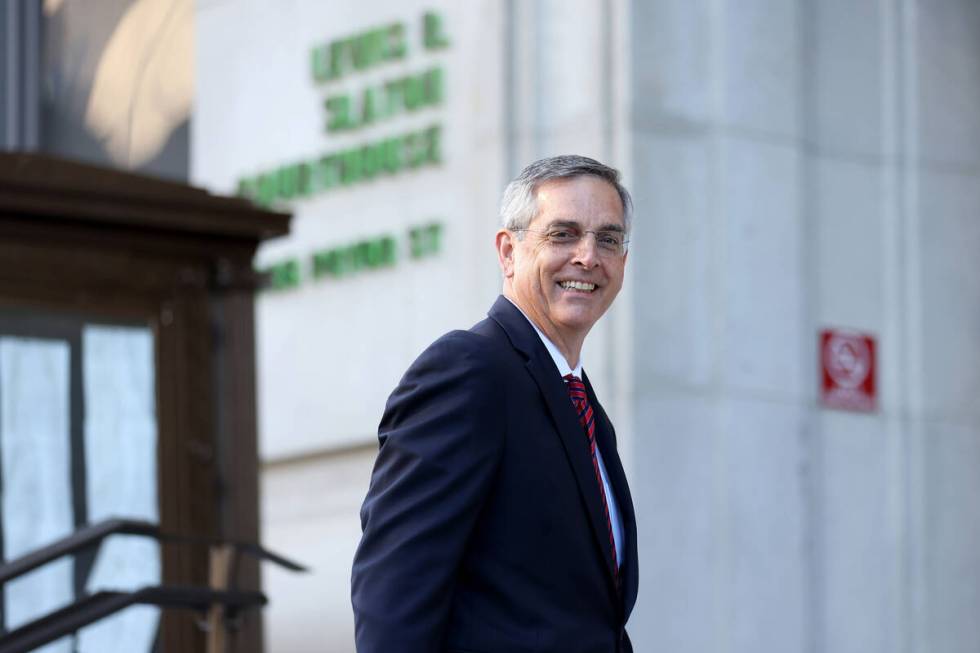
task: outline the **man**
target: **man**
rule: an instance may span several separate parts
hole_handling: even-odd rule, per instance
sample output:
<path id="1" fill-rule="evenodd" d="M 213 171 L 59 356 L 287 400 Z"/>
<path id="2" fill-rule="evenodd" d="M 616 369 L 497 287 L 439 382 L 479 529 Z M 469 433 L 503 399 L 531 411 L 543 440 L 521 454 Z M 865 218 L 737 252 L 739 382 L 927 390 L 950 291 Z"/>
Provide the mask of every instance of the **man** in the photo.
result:
<path id="1" fill-rule="evenodd" d="M 454 331 L 437 340 L 413 363 L 388 401 L 379 429 L 380 449 L 361 515 L 363 535 L 353 563 L 352 590 L 359 653 L 498 652 L 608 653 L 633 651 L 624 628 L 638 591 L 635 515 L 612 428 L 581 368 L 580 353 L 586 335 L 611 304 L 623 282 L 631 203 L 616 171 L 584 156 L 560 156 L 531 164 L 506 188 L 501 209 L 504 227 L 495 235 L 504 291 L 484 320 L 468 331 Z"/>

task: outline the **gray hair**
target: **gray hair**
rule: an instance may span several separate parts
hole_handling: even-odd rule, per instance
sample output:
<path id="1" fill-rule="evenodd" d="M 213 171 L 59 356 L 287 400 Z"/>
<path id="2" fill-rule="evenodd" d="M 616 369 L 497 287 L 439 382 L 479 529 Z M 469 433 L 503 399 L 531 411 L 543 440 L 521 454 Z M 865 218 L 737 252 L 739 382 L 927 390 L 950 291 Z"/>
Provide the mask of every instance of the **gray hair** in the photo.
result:
<path id="1" fill-rule="evenodd" d="M 624 224 L 627 235 L 630 232 L 633 206 L 630 194 L 620 181 L 619 171 L 590 158 L 577 155 L 561 155 L 536 161 L 524 168 L 520 174 L 509 183 L 503 194 L 500 209 L 500 214 L 504 228 L 513 231 L 526 229 L 537 213 L 536 191 L 539 184 L 548 180 L 569 178 L 586 175 L 594 176 L 606 181 L 616 189 L 622 203 Z M 522 237 L 524 233 L 518 232 L 518 238 Z"/>

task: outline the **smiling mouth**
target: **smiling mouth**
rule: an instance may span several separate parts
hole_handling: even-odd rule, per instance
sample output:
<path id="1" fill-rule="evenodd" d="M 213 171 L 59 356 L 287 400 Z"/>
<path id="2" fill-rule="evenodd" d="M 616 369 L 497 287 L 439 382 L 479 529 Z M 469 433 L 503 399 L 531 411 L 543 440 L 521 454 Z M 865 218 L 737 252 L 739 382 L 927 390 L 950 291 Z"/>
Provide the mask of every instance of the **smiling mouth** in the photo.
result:
<path id="1" fill-rule="evenodd" d="M 593 292 L 597 287 L 595 283 L 576 281 L 561 281 L 556 284 L 564 290 L 587 293 Z"/>

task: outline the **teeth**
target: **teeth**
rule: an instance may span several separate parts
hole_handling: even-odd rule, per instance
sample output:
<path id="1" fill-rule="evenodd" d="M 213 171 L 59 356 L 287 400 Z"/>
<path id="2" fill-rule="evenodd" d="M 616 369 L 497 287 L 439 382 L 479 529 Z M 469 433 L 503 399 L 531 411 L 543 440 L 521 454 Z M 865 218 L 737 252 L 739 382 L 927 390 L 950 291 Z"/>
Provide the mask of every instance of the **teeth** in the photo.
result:
<path id="1" fill-rule="evenodd" d="M 575 281 L 563 281 L 558 284 L 564 289 L 572 289 L 592 292 L 595 288 L 595 284 Z"/>

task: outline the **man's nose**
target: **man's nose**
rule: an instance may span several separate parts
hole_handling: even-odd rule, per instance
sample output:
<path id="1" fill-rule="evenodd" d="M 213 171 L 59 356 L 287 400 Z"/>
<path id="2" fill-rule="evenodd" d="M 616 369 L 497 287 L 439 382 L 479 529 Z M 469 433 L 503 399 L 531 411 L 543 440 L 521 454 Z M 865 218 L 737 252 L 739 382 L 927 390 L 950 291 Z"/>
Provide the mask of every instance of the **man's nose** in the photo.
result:
<path id="1" fill-rule="evenodd" d="M 598 236 L 594 232 L 586 231 L 581 236 L 575 244 L 575 262 L 579 262 L 587 267 L 594 267 L 598 265 L 599 261 Z"/>

